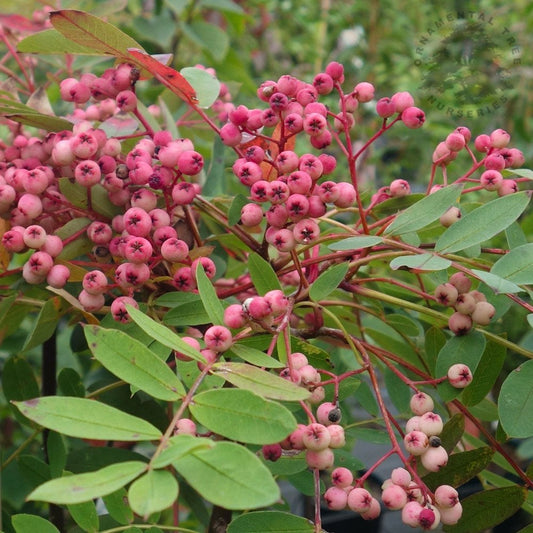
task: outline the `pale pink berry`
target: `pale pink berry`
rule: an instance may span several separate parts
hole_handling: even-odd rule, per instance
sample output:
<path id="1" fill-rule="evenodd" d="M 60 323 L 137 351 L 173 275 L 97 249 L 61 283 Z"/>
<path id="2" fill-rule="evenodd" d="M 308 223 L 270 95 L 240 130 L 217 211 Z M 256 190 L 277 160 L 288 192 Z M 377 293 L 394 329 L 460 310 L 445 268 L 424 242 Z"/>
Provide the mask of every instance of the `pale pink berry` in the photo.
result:
<path id="1" fill-rule="evenodd" d="M 404 467 L 399 467 L 392 470 L 391 474 L 391 478 L 392 483 L 401 487 L 406 488 L 408 487 L 411 481 L 411 475 Z"/>
<path id="2" fill-rule="evenodd" d="M 462 515 L 463 511 L 462 505 L 459 502 L 452 507 L 448 508 L 443 507 L 439 507 L 440 515 L 440 520 L 442 524 L 447 525 L 455 525 L 460 519 Z"/>
<path id="3" fill-rule="evenodd" d="M 24 243 L 27 247 L 35 249 L 39 249 L 45 244 L 47 236 L 46 231 L 41 226 L 37 225 L 30 225 L 24 229 L 23 233 L 23 237 Z"/>
<path id="4" fill-rule="evenodd" d="M 200 343 L 197 339 L 192 337 L 185 336 L 181 339 L 187 344 L 198 351 L 202 350 L 201 349 Z M 174 351 L 174 354 L 175 358 L 181 361 L 190 361 L 193 359 L 192 358 L 183 353 L 178 351 Z"/>
<path id="5" fill-rule="evenodd" d="M 365 488 L 355 487 L 348 493 L 347 504 L 350 509 L 356 512 L 363 513 L 369 510 L 372 502 L 372 497 L 370 493 Z"/>
<path id="6" fill-rule="evenodd" d="M 103 307 L 105 303 L 105 298 L 103 294 L 90 294 L 83 290 L 79 293 L 78 299 L 80 303 L 86 311 L 91 312 L 99 311 Z"/>
<path id="7" fill-rule="evenodd" d="M 476 304 L 471 316 L 473 322 L 479 325 L 488 325 L 491 321 L 496 311 L 493 305 L 485 301 L 476 301 Z"/>
<path id="8" fill-rule="evenodd" d="M 459 501 L 459 495 L 456 489 L 449 485 L 440 485 L 435 491 L 435 501 L 436 505 L 440 508 L 451 508 L 455 506 Z"/>
<path id="9" fill-rule="evenodd" d="M 438 435 L 442 432 L 443 428 L 443 422 L 441 416 L 433 412 L 427 412 L 422 415 L 421 416 L 419 424 L 420 430 L 428 436 L 428 437 Z"/>
<path id="10" fill-rule="evenodd" d="M 23 236 L 23 230 L 19 231 L 15 229 L 12 229 L 7 231 L 3 234 L 1 242 L 3 247 L 8 251 L 17 253 L 22 251 L 26 249 Z"/>
<path id="11" fill-rule="evenodd" d="M 445 306 L 453 306 L 457 300 L 459 294 L 456 287 L 450 283 L 445 283 L 437 286 L 434 292 L 435 297 L 438 303 Z"/>
<path id="12" fill-rule="evenodd" d="M 83 131 L 71 137 L 69 141 L 73 154 L 80 159 L 88 159 L 94 156 L 98 149 L 98 140 L 94 132 Z"/>
<path id="13" fill-rule="evenodd" d="M 315 450 L 307 449 L 305 455 L 308 466 L 315 469 L 321 470 L 325 470 L 330 468 L 333 466 L 335 457 L 332 450 L 328 448 L 319 450 Z"/>
<path id="14" fill-rule="evenodd" d="M 347 468 L 343 467 L 337 467 L 332 471 L 331 476 L 332 481 L 335 486 L 341 488 L 345 488 L 350 486 L 353 482 L 353 475 L 351 471 Z"/>
<path id="15" fill-rule="evenodd" d="M 296 241 L 294 235 L 292 231 L 288 229 L 279 229 L 272 234 L 269 238 L 269 242 L 280 252 L 288 252 L 294 249 L 296 245 Z"/>
<path id="16" fill-rule="evenodd" d="M 263 218 L 263 209 L 258 205 L 254 203 L 250 203 L 243 206 L 241 210 L 241 217 L 240 219 L 242 224 L 247 227 L 253 227 L 259 225 Z"/>
<path id="17" fill-rule="evenodd" d="M 196 190 L 193 184 L 185 181 L 181 181 L 176 183 L 172 189 L 171 193 L 173 201 L 178 205 L 190 205 L 193 201 L 196 195 Z"/>
<path id="18" fill-rule="evenodd" d="M 348 496 L 347 492 L 341 488 L 337 486 L 333 486 L 328 488 L 324 494 L 324 500 L 329 509 L 334 510 L 341 510 L 345 508 L 347 504 L 347 500 Z"/>
<path id="19" fill-rule="evenodd" d="M 311 393 L 307 400 L 311 405 L 315 405 L 319 404 L 324 401 L 325 397 L 325 388 L 322 386 L 316 386 L 311 388 Z M 333 435 L 332 438 L 333 440 Z"/>
<path id="20" fill-rule="evenodd" d="M 314 241 L 318 238 L 320 234 L 320 230 L 318 225 L 312 218 L 309 218 L 298 221 L 293 228 L 294 237 L 297 243 L 308 244 Z"/>
<path id="21" fill-rule="evenodd" d="M 480 134 L 482 135 L 477 136 L 474 142 L 474 145 L 477 151 L 482 152 L 487 152 L 491 147 L 491 140 L 489 136 L 485 134 Z"/>
<path id="22" fill-rule="evenodd" d="M 456 206 L 451 206 L 439 219 L 441 225 L 445 227 L 449 227 L 455 223 L 461 218 L 462 214 L 460 208 Z"/>
<path id="23" fill-rule="evenodd" d="M 447 137 L 445 141 L 446 146 L 452 151 L 455 152 L 459 151 L 465 147 L 466 141 L 463 135 L 457 132 L 451 132 Z"/>
<path id="24" fill-rule="evenodd" d="M 229 349 L 233 343 L 233 339 L 230 330 L 223 326 L 216 325 L 207 329 L 204 334 L 204 338 L 205 344 L 207 349 L 212 350 L 216 352 L 223 352 Z"/>
<path id="25" fill-rule="evenodd" d="M 391 510 L 398 510 L 403 508 L 406 504 L 408 500 L 407 495 L 404 489 L 400 485 L 394 484 L 385 489 L 382 493 L 381 499 L 386 507 Z"/>
<path id="26" fill-rule="evenodd" d="M 327 430 L 330 435 L 330 440 L 329 447 L 333 449 L 343 448 L 346 444 L 344 428 L 338 424 L 333 424 L 326 426 Z"/>
<path id="27" fill-rule="evenodd" d="M 434 403 L 432 398 L 427 394 L 421 391 L 419 391 L 411 397 L 410 403 L 410 407 L 412 411 L 415 415 L 422 415 L 427 412 L 432 410 L 434 407 Z"/>
<path id="28" fill-rule="evenodd" d="M 302 437 L 304 446 L 309 450 L 318 451 L 323 450 L 329 447 L 331 439 L 330 433 L 324 425 L 317 423 L 312 423 L 307 426 Z"/>
<path id="29" fill-rule="evenodd" d="M 487 156 L 484 161 L 484 165 L 486 170 L 494 170 L 499 171 L 503 170 L 506 166 L 506 161 L 502 154 L 498 153 L 494 153 Z"/>
<path id="30" fill-rule="evenodd" d="M 472 373 L 470 369 L 467 365 L 461 363 L 457 363 L 450 367 L 447 374 L 450 385 L 456 388 L 464 388 L 469 385 L 472 381 L 473 377 Z"/>
<path id="31" fill-rule="evenodd" d="M 414 106 L 414 100 L 412 96 L 409 92 L 400 92 L 394 94 L 391 98 L 392 103 L 394 104 L 394 108 L 396 113 L 401 113 L 406 109 L 410 107 Z"/>
<path id="32" fill-rule="evenodd" d="M 182 418 L 177 421 L 175 426 L 174 433 L 176 435 L 181 434 L 185 434 L 195 436 L 197 428 L 195 422 L 188 418 Z"/>
<path id="33" fill-rule="evenodd" d="M 118 93 L 115 98 L 116 103 L 118 108 L 123 112 L 130 112 L 134 111 L 137 107 L 137 98 L 134 92 L 130 90 L 125 90 Z"/>
<path id="34" fill-rule="evenodd" d="M 420 526 L 419 519 L 421 513 L 424 509 L 420 503 L 416 501 L 410 501 L 403 507 L 401 515 L 403 523 L 414 528 Z"/>
<path id="35" fill-rule="evenodd" d="M 416 430 L 416 431 L 420 431 L 419 423 L 420 421 L 420 416 L 416 415 L 408 419 L 406 423 L 405 430 L 407 433 Z"/>
<path id="36" fill-rule="evenodd" d="M 288 436 L 288 441 L 291 449 L 300 450 L 306 449 L 303 442 L 303 438 L 304 432 L 307 426 L 303 424 L 298 424 L 297 428 Z"/>
<path id="37" fill-rule="evenodd" d="M 330 420 L 329 417 L 330 412 L 335 409 L 338 409 L 335 403 L 329 402 L 322 403 L 317 409 L 316 415 L 318 422 L 326 426 L 328 426 L 336 422 L 335 420 Z"/>
<path id="38" fill-rule="evenodd" d="M 380 516 L 381 512 L 381 507 L 379 502 L 376 498 L 372 498 L 372 499 L 369 510 L 360 513 L 360 516 L 365 520 L 374 520 Z"/>
<path id="39" fill-rule="evenodd" d="M 43 206 L 42 201 L 40 197 L 36 195 L 27 193 L 21 195 L 18 201 L 17 206 L 21 214 L 28 218 L 33 220 L 41 215 L 43 211 Z"/>
<path id="40" fill-rule="evenodd" d="M 302 366 L 299 370 L 304 386 L 309 386 L 316 385 L 321 382 L 321 378 L 319 372 L 311 365 L 307 364 L 307 365 Z"/>
<path id="41" fill-rule="evenodd" d="M 435 472 L 439 471 L 443 467 L 447 464 L 448 460 L 448 455 L 446 451 L 441 445 L 437 447 L 430 447 L 422 454 L 421 459 L 422 464 L 428 471 Z"/>
<path id="42" fill-rule="evenodd" d="M 47 283 L 52 287 L 59 289 L 65 286 L 70 276 L 70 271 L 68 267 L 61 264 L 57 264 L 52 266 L 52 267 L 48 273 L 46 279 Z"/>
<path id="43" fill-rule="evenodd" d="M 274 315 L 278 315 L 283 313 L 287 310 L 289 303 L 288 299 L 282 291 L 278 289 L 274 289 L 265 293 L 264 298 L 268 303 Z M 292 357 L 293 353 L 288 357 Z M 307 357 L 305 363 L 307 365 Z M 294 362 L 293 365 L 294 368 Z"/>
<path id="44" fill-rule="evenodd" d="M 495 129 L 490 135 L 490 140 L 492 147 L 497 148 L 504 148 L 509 144 L 510 140 L 510 135 L 505 130 L 501 129 Z"/>
<path id="45" fill-rule="evenodd" d="M 224 311 L 224 323 L 227 327 L 235 329 L 239 329 L 245 326 L 247 322 L 247 318 L 245 313 L 244 313 L 242 305 L 238 304 L 230 304 Z"/>
<path id="46" fill-rule="evenodd" d="M 476 305 L 476 301 L 473 296 L 469 293 L 463 293 L 458 295 L 457 299 L 454 305 L 455 310 L 461 313 L 466 315 L 470 315 L 474 310 Z"/>
<path id="47" fill-rule="evenodd" d="M 420 431 L 411 431 L 405 435 L 404 440 L 404 444 L 407 452 L 415 456 L 419 456 L 423 454 L 428 450 L 429 446 L 429 440 L 426 434 Z"/>
<path id="48" fill-rule="evenodd" d="M 470 290 L 472 283 L 471 279 L 462 271 L 454 273 L 450 278 L 448 282 L 455 286 L 460 294 L 468 292 Z"/>

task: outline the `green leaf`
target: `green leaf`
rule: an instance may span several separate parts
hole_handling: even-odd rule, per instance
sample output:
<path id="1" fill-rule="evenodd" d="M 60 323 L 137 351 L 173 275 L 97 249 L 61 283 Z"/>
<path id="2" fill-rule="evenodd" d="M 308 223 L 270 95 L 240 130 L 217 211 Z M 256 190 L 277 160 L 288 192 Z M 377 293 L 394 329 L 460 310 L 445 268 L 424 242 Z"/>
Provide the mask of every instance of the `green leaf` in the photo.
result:
<path id="1" fill-rule="evenodd" d="M 440 351 L 437 359 L 435 372 L 436 378 L 447 375 L 448 370 L 453 364 L 460 363 L 466 364 L 474 374 L 484 351 L 486 342 L 483 334 L 477 331 L 471 331 L 467 335 L 459 336 L 455 336 L 449 339 L 446 344 Z M 446 381 L 439 384 L 437 388 L 441 397 L 444 401 L 450 401 L 460 394 L 461 390 L 453 387 Z"/>
<path id="2" fill-rule="evenodd" d="M 130 506 L 135 513 L 141 516 L 146 520 L 150 514 L 161 511 L 171 506 L 178 497 L 178 493 L 179 489 L 177 480 L 169 471 L 163 470 L 150 470 L 132 483 L 128 491 L 128 498 Z"/>
<path id="3" fill-rule="evenodd" d="M 132 523 L 134 519 L 134 514 L 131 508 L 127 502 L 127 492 L 125 488 L 121 488 L 105 496 L 102 498 L 106 508 L 112 518 L 121 524 L 126 525 Z"/>
<path id="4" fill-rule="evenodd" d="M 49 29 L 31 35 L 25 38 L 17 44 L 17 51 L 25 53 L 52 54 L 66 54 L 101 55 L 101 53 L 91 48 L 80 45 L 67 38 L 55 29 Z"/>
<path id="5" fill-rule="evenodd" d="M 309 363 L 316 368 L 330 370 L 334 368 L 330 353 L 325 350 L 318 347 L 297 337 L 291 337 L 292 352 L 296 351 L 304 353 L 307 357 Z M 278 355 L 279 353 L 279 344 L 285 346 L 281 335 L 280 337 L 280 341 L 278 345 Z"/>
<path id="6" fill-rule="evenodd" d="M 184 26 L 184 30 L 188 37 L 200 46 L 208 50 L 212 54 L 215 61 L 219 62 L 223 60 L 229 48 L 229 37 L 220 27 L 210 23 L 198 20 Z"/>
<path id="7" fill-rule="evenodd" d="M 200 449 L 210 448 L 214 446 L 214 441 L 210 439 L 184 434 L 178 434 L 170 438 L 166 448 L 153 460 L 152 465 L 154 469 L 163 468 L 187 454 Z"/>
<path id="8" fill-rule="evenodd" d="M 410 255 L 395 257 L 390 263 L 390 268 L 394 270 L 404 267 L 418 269 L 428 271 L 435 271 L 444 270 L 450 267 L 452 263 L 450 260 L 446 259 L 430 253 L 426 253 L 422 254 Z"/>
<path id="9" fill-rule="evenodd" d="M 217 390 L 209 390 L 195 395 L 194 401 L 190 406 L 191 412 L 195 419 L 208 429 L 229 439 L 240 442 L 256 444 L 271 444 L 279 442 L 289 435 L 296 427 L 296 420 L 290 411 L 279 403 L 267 400 L 247 390 L 239 389 L 219 389 Z"/>
<path id="10" fill-rule="evenodd" d="M 76 523 L 85 531 L 92 533 L 97 533 L 99 530 L 99 520 L 95 503 L 91 501 L 75 504 L 71 504 L 67 506 L 69 513 Z"/>
<path id="11" fill-rule="evenodd" d="M 267 533 L 271 532 L 276 533 L 312 533 L 314 530 L 313 524 L 307 519 L 287 513 L 278 511 L 262 511 L 243 514 L 234 519 L 229 525 L 227 531 L 229 533 Z"/>
<path id="12" fill-rule="evenodd" d="M 271 290 L 282 289 L 278 278 L 270 263 L 257 254 L 255 253 L 250 253 L 248 260 L 248 267 L 252 281 L 259 295 L 263 295 Z"/>
<path id="13" fill-rule="evenodd" d="M 12 523 L 15 533 L 59 533 L 59 530 L 51 523 L 40 516 L 27 514 L 17 514 L 12 516 Z"/>
<path id="14" fill-rule="evenodd" d="M 200 352 L 185 342 L 176 334 L 168 328 L 149 317 L 139 310 L 129 305 L 127 307 L 128 313 L 132 320 L 146 333 L 152 338 L 167 347 L 180 352 L 198 361 L 205 363 L 205 359 Z"/>
<path id="15" fill-rule="evenodd" d="M 225 352 L 225 357 L 232 354 L 236 355 L 245 361 L 258 367 L 273 368 L 283 368 L 285 365 L 273 357 L 269 356 L 262 351 L 252 347 L 241 344 L 233 344 L 231 348 L 228 352 Z"/>
<path id="16" fill-rule="evenodd" d="M 439 486 L 443 484 L 448 484 L 454 487 L 458 487 L 470 480 L 486 468 L 490 463 L 495 452 L 491 447 L 485 446 L 474 450 L 450 454 L 447 465 L 443 467 L 437 472 L 433 472 L 426 475 L 423 479 L 429 488 L 434 491 Z"/>
<path id="17" fill-rule="evenodd" d="M 61 370 L 58 376 L 58 384 L 60 391 L 63 396 L 74 396 L 84 398 L 86 393 L 85 389 L 80 376 L 74 369 L 67 367 Z M 32 395 L 32 397 L 36 397 L 39 393 Z"/>
<path id="18" fill-rule="evenodd" d="M 243 8 L 232 0 L 200 0 L 199 4 L 203 7 L 220 11 L 225 11 L 234 13 L 239 14 L 245 14 Z"/>
<path id="19" fill-rule="evenodd" d="M 177 305 L 164 315 L 163 322 L 171 326 L 192 326 L 206 324 L 210 322 L 210 319 L 201 300 L 199 299 L 195 299 L 186 304 Z"/>
<path id="20" fill-rule="evenodd" d="M 39 387 L 33 371 L 33 367 L 23 358 L 17 355 L 14 355 L 7 359 L 2 370 L 2 384 L 4 395 L 8 401 L 15 400 L 27 400 L 39 396 Z"/>
<path id="21" fill-rule="evenodd" d="M 411 392 L 405 385 L 405 383 L 391 370 L 387 368 L 384 373 L 384 378 L 388 394 L 393 404 L 400 413 L 405 412 L 409 412 L 409 405 L 411 397 Z"/>
<path id="22" fill-rule="evenodd" d="M 66 464 L 66 449 L 62 437 L 58 432 L 50 431 L 48 435 L 47 442 L 48 461 L 50 466 L 50 471 L 53 478 L 61 476 Z"/>
<path id="23" fill-rule="evenodd" d="M 220 441 L 212 448 L 193 452 L 174 462 L 173 466 L 201 496 L 214 504 L 231 510 L 252 509 L 272 505 L 280 496 L 280 490 L 269 471 L 257 456 L 244 447 L 235 443 Z"/>
<path id="24" fill-rule="evenodd" d="M 56 329 L 57 324 L 59 320 L 59 314 L 57 308 L 57 301 L 54 299 L 49 299 L 44 304 L 39 313 L 31 331 L 25 341 L 22 351 L 28 351 L 35 347 L 40 345 L 47 340 L 52 337 Z"/>
<path id="25" fill-rule="evenodd" d="M 505 231 L 506 237 L 509 249 L 513 249 L 523 245 L 526 245 L 528 242 L 527 238 L 522 228 L 519 223 L 515 220 Z"/>
<path id="26" fill-rule="evenodd" d="M 533 360 L 529 360 L 512 371 L 507 377 L 502 385 L 498 399 L 498 408 L 501 424 L 503 428 L 509 437 L 521 438 L 525 438 L 533 436 L 533 418 L 531 414 L 533 411 Z"/>
<path id="27" fill-rule="evenodd" d="M 419 201 L 406 209 L 398 215 L 395 219 L 385 230 L 385 235 L 399 235 L 416 231 L 421 229 L 437 219 L 451 206 L 456 203 L 460 195 L 462 189 L 462 185 L 453 184 L 438 190 L 432 194 L 424 197 Z"/>
<path id="28" fill-rule="evenodd" d="M 476 405 L 483 400 L 492 389 L 503 367 L 507 351 L 504 346 L 489 339 L 480 361 L 473 375 L 473 381 L 464 391 L 462 397 L 462 401 L 465 405 L 470 406 Z"/>
<path id="29" fill-rule="evenodd" d="M 69 475 L 46 482 L 28 495 L 27 500 L 43 501 L 60 505 L 82 503 L 111 493 L 124 486 L 145 471 L 147 467 L 145 463 L 138 461 L 129 461 L 105 467 L 95 472 L 73 475 Z"/>
<path id="30" fill-rule="evenodd" d="M 525 192 L 521 192 L 501 197 L 485 204 L 467 214 L 446 230 L 437 241 L 435 251 L 442 253 L 453 253 L 486 241 L 506 228 L 519 217 L 526 208 L 529 202 L 529 197 Z"/>
<path id="31" fill-rule="evenodd" d="M 198 263 L 196 269 L 196 280 L 199 292 L 202 302 L 211 322 L 216 325 L 222 325 L 224 322 L 224 309 L 216 292 L 212 284 L 200 263 Z"/>
<path id="32" fill-rule="evenodd" d="M 460 413 L 455 413 L 444 425 L 443 430 L 440 436 L 442 446 L 444 447 L 448 454 L 451 454 L 457 444 L 463 435 L 465 427 L 465 421 L 464 416 Z"/>
<path id="33" fill-rule="evenodd" d="M 519 486 L 514 486 L 482 491 L 474 494 L 460 501 L 463 507 L 463 513 L 461 518 L 456 525 L 443 527 L 445 532 L 462 533 L 480 533 L 486 530 L 490 530 L 494 526 L 501 523 L 518 511 L 526 499 L 527 493 L 527 489 Z"/>
<path id="34" fill-rule="evenodd" d="M 372 236 L 360 235 L 362 236 L 357 236 L 345 238 L 341 240 L 328 245 L 328 248 L 332 250 L 337 251 L 356 250 L 371 247 L 382 242 L 382 238 L 377 236 Z"/>
<path id="35" fill-rule="evenodd" d="M 431 374 L 434 375 L 435 366 L 438 354 L 446 343 L 446 337 L 440 328 L 433 326 L 425 332 L 424 343 L 426 358 Z"/>
<path id="36" fill-rule="evenodd" d="M 525 169 L 513 169 L 511 170 L 507 169 L 504 171 L 507 175 L 507 171 L 510 175 L 518 175 L 518 176 L 527 178 L 533 180 L 533 170 L 523 168 Z"/>
<path id="37" fill-rule="evenodd" d="M 334 266 L 321 273 L 317 279 L 312 284 L 309 290 L 310 298 L 316 301 L 319 301 L 327 297 L 332 291 L 336 289 L 343 280 L 348 270 L 349 266 L 348 261 Z"/>
<path id="38" fill-rule="evenodd" d="M 227 189 L 225 166 L 225 155 L 227 148 L 224 144 L 219 136 L 215 136 L 211 153 L 211 161 L 207 173 L 206 180 L 202 187 L 202 196 L 207 197 L 222 196 Z M 230 226 L 236 225 L 240 217 L 240 208 L 239 211 L 239 216 L 236 221 L 230 220 L 230 215 L 228 211 L 228 222 Z M 243 195 L 238 195 L 238 197 L 243 198 Z M 235 202 L 234 198 L 231 205 Z"/>
<path id="39" fill-rule="evenodd" d="M 148 349 L 145 345 L 119 330 L 107 329 L 97 326 L 85 326 L 84 331 L 89 347 L 95 358 L 107 369 L 118 377 L 158 399 L 170 401 L 177 400 L 185 396 L 185 389 L 176 375 L 155 353 Z"/>
<path id="40" fill-rule="evenodd" d="M 497 294 L 513 294 L 519 292 L 523 292 L 524 290 L 516 284 L 490 272 L 483 271 L 475 269 L 472 269 L 472 272 L 493 290 Z"/>
<path id="41" fill-rule="evenodd" d="M 228 212 L 228 224 L 231 226 L 237 225 L 241 217 L 241 211 L 243 206 L 249 203 L 249 200 L 245 196 L 241 194 L 237 194 L 233 199 L 230 205 Z"/>
<path id="42" fill-rule="evenodd" d="M 199 107 L 206 108 L 210 107 L 218 97 L 220 90 L 220 83 L 217 78 L 205 70 L 194 67 L 185 67 L 179 71 L 195 90 Z"/>
<path id="43" fill-rule="evenodd" d="M 509 253 L 500 258 L 491 268 L 491 273 L 506 279 L 517 284 L 533 284 L 533 243 L 529 243 L 512 249 Z"/>
<path id="44" fill-rule="evenodd" d="M 131 62 L 131 56 L 127 53 L 128 48 L 143 49 L 141 45 L 132 38 L 114 26 L 97 17 L 85 12 L 76 10 L 59 10 L 50 12 L 50 21 L 56 30 L 69 40 L 73 41 L 85 48 L 88 48 L 105 55 L 111 55 L 127 62 Z"/>
<path id="45" fill-rule="evenodd" d="M 151 424 L 144 420 L 97 401 L 73 397 L 48 396 L 19 402 L 12 402 L 25 416 L 42 426 L 72 437 L 92 439 L 133 441 L 152 440 L 161 438 L 161 432 Z"/>
<path id="46" fill-rule="evenodd" d="M 309 391 L 273 374 L 252 366 L 245 363 L 234 363 L 222 362 L 213 364 L 213 369 L 214 373 L 239 388 L 246 389 L 266 398 L 288 401 L 298 401 L 307 399 L 310 395 Z"/>

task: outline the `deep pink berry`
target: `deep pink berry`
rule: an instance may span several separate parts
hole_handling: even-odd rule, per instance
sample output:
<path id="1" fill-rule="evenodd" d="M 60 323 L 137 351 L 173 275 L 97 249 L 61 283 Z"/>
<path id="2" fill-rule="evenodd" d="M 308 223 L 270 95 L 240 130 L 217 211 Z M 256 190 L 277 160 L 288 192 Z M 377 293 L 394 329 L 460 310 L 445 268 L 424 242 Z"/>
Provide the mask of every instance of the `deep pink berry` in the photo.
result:
<path id="1" fill-rule="evenodd" d="M 425 116 L 424 112 L 420 109 L 416 107 L 408 107 L 402 112 L 401 117 L 402 122 L 409 128 L 415 129 L 420 127 L 424 124 L 425 120 Z"/>
<path id="2" fill-rule="evenodd" d="M 233 339 L 231 333 L 228 328 L 223 326 L 219 326 L 215 325 L 207 329 L 204 334 L 204 338 L 205 344 L 207 349 L 212 350 L 216 352 L 223 352 L 229 349 L 233 343 Z"/>

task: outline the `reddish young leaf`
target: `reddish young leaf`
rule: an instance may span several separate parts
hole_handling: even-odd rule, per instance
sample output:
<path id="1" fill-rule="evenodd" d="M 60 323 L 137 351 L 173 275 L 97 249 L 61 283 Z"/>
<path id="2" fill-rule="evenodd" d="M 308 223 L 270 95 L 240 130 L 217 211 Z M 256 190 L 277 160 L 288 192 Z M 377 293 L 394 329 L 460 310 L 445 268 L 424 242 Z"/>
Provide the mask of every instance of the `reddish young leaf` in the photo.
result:
<path id="1" fill-rule="evenodd" d="M 136 62 L 150 72 L 157 79 L 183 100 L 191 104 L 195 105 L 198 101 L 195 90 L 185 78 L 177 71 L 160 62 L 150 55 L 138 49 L 129 48 L 127 52 L 134 58 Z"/>
<path id="2" fill-rule="evenodd" d="M 40 24 L 35 23 L 26 17 L 21 15 L 13 14 L 5 15 L 7 14 L 0 14 L 0 26 L 3 26 L 12 31 L 24 33 L 33 33 L 41 30 L 44 27 Z"/>

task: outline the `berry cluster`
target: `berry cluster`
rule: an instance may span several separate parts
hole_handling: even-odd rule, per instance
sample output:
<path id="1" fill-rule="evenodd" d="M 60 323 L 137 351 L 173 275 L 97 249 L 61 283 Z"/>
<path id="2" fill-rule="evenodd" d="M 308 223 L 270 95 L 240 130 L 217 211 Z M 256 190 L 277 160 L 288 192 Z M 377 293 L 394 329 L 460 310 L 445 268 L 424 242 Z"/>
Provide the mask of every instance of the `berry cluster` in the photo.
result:
<path id="1" fill-rule="evenodd" d="M 484 294 L 476 290 L 471 290 L 472 280 L 462 272 L 457 272 L 450 277 L 448 282 L 438 285 L 434 292 L 436 301 L 445 306 L 452 307 L 455 312 L 449 317 L 448 326 L 451 331 L 456 335 L 464 335 L 468 333 L 474 324 L 483 325 L 488 325 L 495 314 L 495 309 L 493 305 L 487 302 Z"/>

